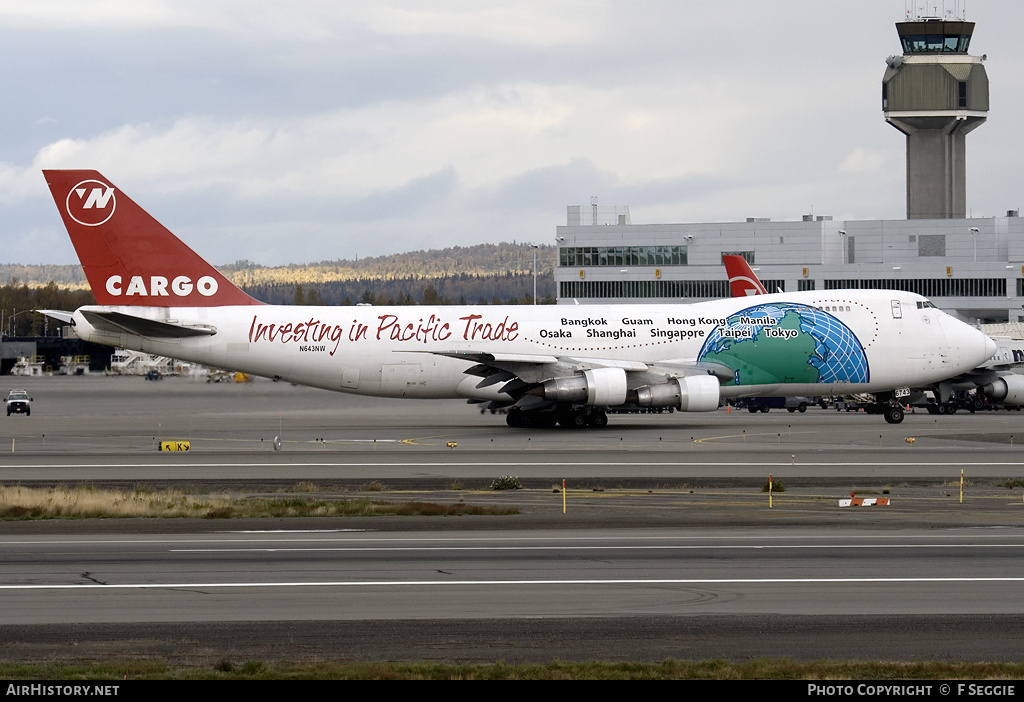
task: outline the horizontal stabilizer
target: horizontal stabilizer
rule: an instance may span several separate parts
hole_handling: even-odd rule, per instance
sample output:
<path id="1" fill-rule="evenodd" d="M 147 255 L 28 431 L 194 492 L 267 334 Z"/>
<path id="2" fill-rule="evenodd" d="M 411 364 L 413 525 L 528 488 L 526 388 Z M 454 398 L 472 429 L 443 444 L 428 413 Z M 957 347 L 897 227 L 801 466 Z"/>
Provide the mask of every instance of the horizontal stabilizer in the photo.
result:
<path id="1" fill-rule="evenodd" d="M 63 323 L 70 324 L 74 313 L 60 310 L 33 310 L 35 311 Z"/>
<path id="2" fill-rule="evenodd" d="M 211 336 L 216 334 L 216 329 L 207 326 L 203 327 L 191 327 L 169 322 L 158 321 L 114 311 L 83 310 L 80 312 L 92 325 L 100 329 L 117 332 L 125 332 L 136 335 L 153 338 L 179 338 L 203 336 Z"/>

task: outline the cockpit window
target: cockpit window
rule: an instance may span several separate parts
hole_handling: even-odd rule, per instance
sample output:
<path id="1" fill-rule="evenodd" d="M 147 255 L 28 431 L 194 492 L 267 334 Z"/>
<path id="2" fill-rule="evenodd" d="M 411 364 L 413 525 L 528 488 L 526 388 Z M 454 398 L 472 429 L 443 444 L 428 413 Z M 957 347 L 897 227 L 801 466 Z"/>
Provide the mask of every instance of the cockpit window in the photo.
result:
<path id="1" fill-rule="evenodd" d="M 924 301 L 919 301 L 916 303 L 918 309 L 937 309 L 935 305 L 930 301 L 926 300 Z"/>

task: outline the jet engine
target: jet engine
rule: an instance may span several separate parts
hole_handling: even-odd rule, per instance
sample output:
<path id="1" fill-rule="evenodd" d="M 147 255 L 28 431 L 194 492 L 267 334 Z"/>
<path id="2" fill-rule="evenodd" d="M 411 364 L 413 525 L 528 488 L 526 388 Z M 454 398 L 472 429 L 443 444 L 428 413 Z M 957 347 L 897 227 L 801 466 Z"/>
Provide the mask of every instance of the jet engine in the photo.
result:
<path id="1" fill-rule="evenodd" d="M 713 411 L 718 408 L 720 399 L 720 384 L 715 377 L 708 375 L 698 375 L 679 378 L 667 383 L 643 386 L 630 393 L 629 400 L 640 407 L 676 407 L 684 411 Z"/>
<path id="2" fill-rule="evenodd" d="M 1001 376 L 991 383 L 981 386 L 978 390 L 992 401 L 1012 405 L 1024 405 L 1024 376 L 1018 375 Z"/>
<path id="3" fill-rule="evenodd" d="M 561 402 L 568 402 L 602 406 L 616 406 L 624 403 L 626 396 L 626 371 L 618 368 L 600 368 L 583 371 L 580 375 L 556 378 L 544 381 L 538 394 L 545 399 Z"/>

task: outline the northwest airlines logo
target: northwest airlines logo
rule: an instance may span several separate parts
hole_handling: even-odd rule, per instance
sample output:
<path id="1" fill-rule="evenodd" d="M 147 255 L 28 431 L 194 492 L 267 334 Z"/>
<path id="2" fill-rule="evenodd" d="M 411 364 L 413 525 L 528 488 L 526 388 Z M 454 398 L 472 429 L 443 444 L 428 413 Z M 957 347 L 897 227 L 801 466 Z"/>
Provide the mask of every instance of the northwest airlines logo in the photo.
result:
<path id="1" fill-rule="evenodd" d="M 78 223 L 87 226 L 99 226 L 108 221 L 114 213 L 116 205 L 115 191 L 113 187 L 96 180 L 85 180 L 74 186 L 68 194 L 66 202 L 66 211 L 71 218 Z"/>

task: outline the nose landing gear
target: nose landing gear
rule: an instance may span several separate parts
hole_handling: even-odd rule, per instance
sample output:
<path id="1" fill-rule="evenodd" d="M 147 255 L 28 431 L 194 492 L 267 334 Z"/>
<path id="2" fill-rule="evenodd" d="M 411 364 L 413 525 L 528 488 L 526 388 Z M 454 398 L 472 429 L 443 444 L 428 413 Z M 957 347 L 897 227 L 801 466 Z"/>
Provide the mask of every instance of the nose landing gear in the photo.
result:
<path id="1" fill-rule="evenodd" d="M 900 424 L 904 420 L 905 410 L 900 406 L 895 404 L 891 404 L 886 406 L 883 413 L 886 422 L 890 424 Z"/>

